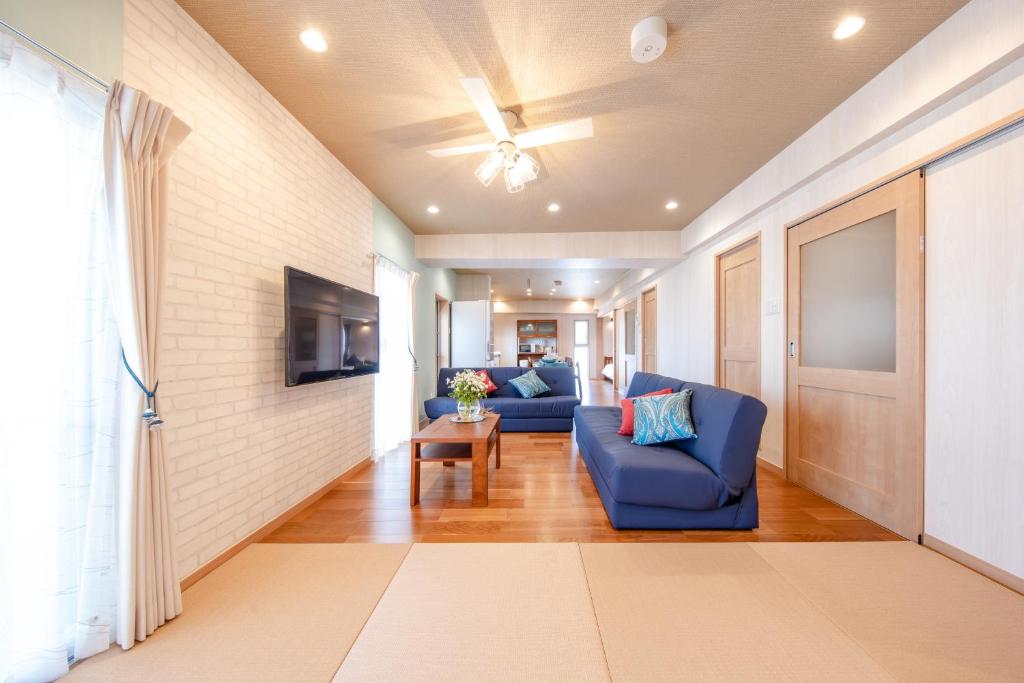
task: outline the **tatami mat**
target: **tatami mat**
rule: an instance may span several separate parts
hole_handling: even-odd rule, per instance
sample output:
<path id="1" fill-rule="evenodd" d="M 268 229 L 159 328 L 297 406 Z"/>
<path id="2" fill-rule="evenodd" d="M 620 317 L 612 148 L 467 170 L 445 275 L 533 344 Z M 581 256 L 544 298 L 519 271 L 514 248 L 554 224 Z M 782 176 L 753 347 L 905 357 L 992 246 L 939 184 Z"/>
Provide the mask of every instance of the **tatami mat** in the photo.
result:
<path id="1" fill-rule="evenodd" d="M 90 681 L 113 683 L 210 681 L 329 682 L 409 549 L 409 545 L 327 544 L 303 545 L 254 544 L 184 592 L 184 613 L 127 652 L 115 648 L 75 666 L 67 679 L 76 683 Z"/>
<path id="2" fill-rule="evenodd" d="M 581 548 L 612 678 L 617 681 L 829 680 L 864 681 L 892 679 L 858 644 L 834 624 L 745 543 L 728 544 L 583 544 Z"/>
<path id="3" fill-rule="evenodd" d="M 1024 681 L 1024 598 L 974 572 L 927 549 L 911 543 L 834 543 L 814 544 L 784 543 L 776 544 L 750 544 L 755 551 L 887 669 L 902 680 L 937 681 Z"/>
<path id="4" fill-rule="evenodd" d="M 184 614 L 126 653 L 116 649 L 75 666 L 71 681 L 135 682 L 330 681 L 504 680 L 655 681 L 1024 680 L 1024 598 L 927 549 L 903 542 L 859 543 L 451 544 L 382 545 L 360 544 L 263 544 L 250 547 L 186 591 Z"/>
<path id="5" fill-rule="evenodd" d="M 600 681 L 609 678 L 577 544 L 418 544 L 413 547 L 337 674 L 334 681 L 552 681 L 559 680 Z"/>

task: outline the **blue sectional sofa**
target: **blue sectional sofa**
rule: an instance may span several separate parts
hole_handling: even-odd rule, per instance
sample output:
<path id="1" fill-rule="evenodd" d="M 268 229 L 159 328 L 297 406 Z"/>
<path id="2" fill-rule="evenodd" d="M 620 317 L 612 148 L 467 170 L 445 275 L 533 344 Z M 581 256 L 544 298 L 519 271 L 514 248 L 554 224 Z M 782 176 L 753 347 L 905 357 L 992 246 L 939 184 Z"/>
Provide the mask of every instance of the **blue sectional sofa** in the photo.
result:
<path id="1" fill-rule="evenodd" d="M 539 377 L 551 390 L 536 397 L 528 399 L 523 399 L 509 380 L 527 373 L 530 369 L 515 367 L 486 368 L 498 389 L 480 402 L 484 407 L 501 415 L 501 431 L 506 432 L 570 432 L 573 427 L 573 411 L 581 403 L 576 391 L 575 371 L 569 367 L 535 368 Z M 442 368 L 439 374 L 437 389 L 438 397 L 425 400 L 425 411 L 428 418 L 434 420 L 444 415 L 456 412 L 456 401 L 448 396 L 447 380 L 465 368 Z"/>
<path id="2" fill-rule="evenodd" d="M 675 392 L 692 388 L 691 412 L 698 438 L 653 446 L 639 446 L 631 443 L 631 437 L 617 434 L 621 421 L 621 407 L 577 406 L 574 415 L 577 444 L 612 524 L 617 529 L 752 529 L 758 526 L 758 507 L 755 470 L 756 457 L 766 413 L 766 406 L 757 399 L 728 390 L 647 373 L 635 373 L 626 396 L 633 397 L 668 387 Z"/>

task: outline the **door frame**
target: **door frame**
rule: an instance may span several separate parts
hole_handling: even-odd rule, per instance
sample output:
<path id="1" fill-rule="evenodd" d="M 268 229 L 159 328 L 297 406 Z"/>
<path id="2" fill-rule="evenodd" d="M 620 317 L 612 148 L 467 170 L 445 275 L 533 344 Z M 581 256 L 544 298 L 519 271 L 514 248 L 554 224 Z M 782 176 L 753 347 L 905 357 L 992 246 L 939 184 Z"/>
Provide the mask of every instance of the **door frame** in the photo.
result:
<path id="1" fill-rule="evenodd" d="M 445 336 L 447 343 L 447 347 L 445 355 L 450 367 L 451 357 L 451 301 L 435 292 L 435 333 L 434 337 L 435 383 L 440 374 L 440 365 L 438 361 L 440 356 L 441 329 L 439 325 L 439 320 L 441 317 L 441 306 L 446 307 L 447 332 Z"/>
<path id="2" fill-rule="evenodd" d="M 762 306 L 763 300 L 762 293 L 763 289 L 761 280 L 762 272 L 762 235 L 761 230 L 745 237 L 728 247 L 716 252 L 714 256 L 714 281 L 713 294 L 715 303 L 714 334 L 714 349 L 715 385 L 720 387 L 722 381 L 720 352 L 723 328 L 722 321 L 722 308 L 720 298 L 720 271 L 722 259 L 727 256 L 754 243 L 757 245 L 758 273 L 758 304 L 757 308 L 758 370 L 759 384 L 763 385 L 762 342 Z"/>
<path id="3" fill-rule="evenodd" d="M 784 341 L 782 349 L 782 359 L 784 374 L 782 448 L 783 472 L 787 481 L 794 481 L 793 460 L 790 456 L 791 441 L 790 437 L 791 425 L 790 409 L 792 399 L 790 385 L 791 375 L 788 350 L 790 338 L 791 292 L 791 281 L 789 249 L 789 231 L 807 222 L 864 197 L 892 183 L 902 181 L 908 174 L 919 178 L 921 202 L 918 208 L 919 212 L 921 243 L 916 303 L 918 307 L 915 374 L 917 382 L 918 411 L 915 420 L 914 430 L 917 434 L 916 446 L 919 456 L 920 470 L 917 474 L 921 493 L 917 512 L 919 529 L 918 543 L 922 543 L 924 531 L 925 467 L 925 375 L 924 371 L 925 355 L 925 321 L 924 316 L 926 255 L 924 247 L 927 230 L 924 198 L 926 192 L 924 167 L 920 166 L 910 171 L 902 172 L 884 181 L 825 205 L 784 226 L 783 239 L 784 302 L 782 307 L 784 318 Z"/>
<path id="4" fill-rule="evenodd" d="M 656 373 L 658 352 L 657 351 L 657 304 L 658 288 L 657 284 L 654 284 L 642 290 L 638 299 L 639 305 L 641 334 L 639 371 L 652 373 Z M 655 359 L 655 369 L 648 369 L 646 366 L 647 348 L 648 341 L 646 331 L 646 304 L 645 297 L 653 291 L 655 298 L 655 353 L 653 354 Z"/>

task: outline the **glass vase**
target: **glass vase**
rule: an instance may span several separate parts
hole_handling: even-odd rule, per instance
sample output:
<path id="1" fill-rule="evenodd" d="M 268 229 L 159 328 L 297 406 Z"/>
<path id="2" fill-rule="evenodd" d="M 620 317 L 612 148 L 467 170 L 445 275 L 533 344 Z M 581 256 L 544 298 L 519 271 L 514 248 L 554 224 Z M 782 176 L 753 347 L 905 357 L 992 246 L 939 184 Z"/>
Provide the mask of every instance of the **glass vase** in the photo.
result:
<path id="1" fill-rule="evenodd" d="M 479 400 L 475 399 L 471 401 L 458 401 L 457 406 L 459 419 L 463 421 L 476 420 L 481 413 L 482 409 Z"/>

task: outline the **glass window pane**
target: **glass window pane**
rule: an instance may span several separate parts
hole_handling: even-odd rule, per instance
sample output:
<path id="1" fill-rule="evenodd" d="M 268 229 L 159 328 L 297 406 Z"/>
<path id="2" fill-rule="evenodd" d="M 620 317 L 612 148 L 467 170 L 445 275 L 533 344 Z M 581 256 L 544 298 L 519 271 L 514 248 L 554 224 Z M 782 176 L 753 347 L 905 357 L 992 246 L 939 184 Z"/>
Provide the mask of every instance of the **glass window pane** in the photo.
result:
<path id="1" fill-rule="evenodd" d="M 582 320 L 578 320 L 574 322 L 575 328 L 575 332 L 574 336 L 576 345 L 585 345 L 589 344 L 588 338 L 589 328 L 588 321 Z"/>
<path id="2" fill-rule="evenodd" d="M 800 362 L 802 366 L 890 372 L 894 372 L 896 364 L 896 213 L 891 211 L 801 246 L 801 341 Z"/>

